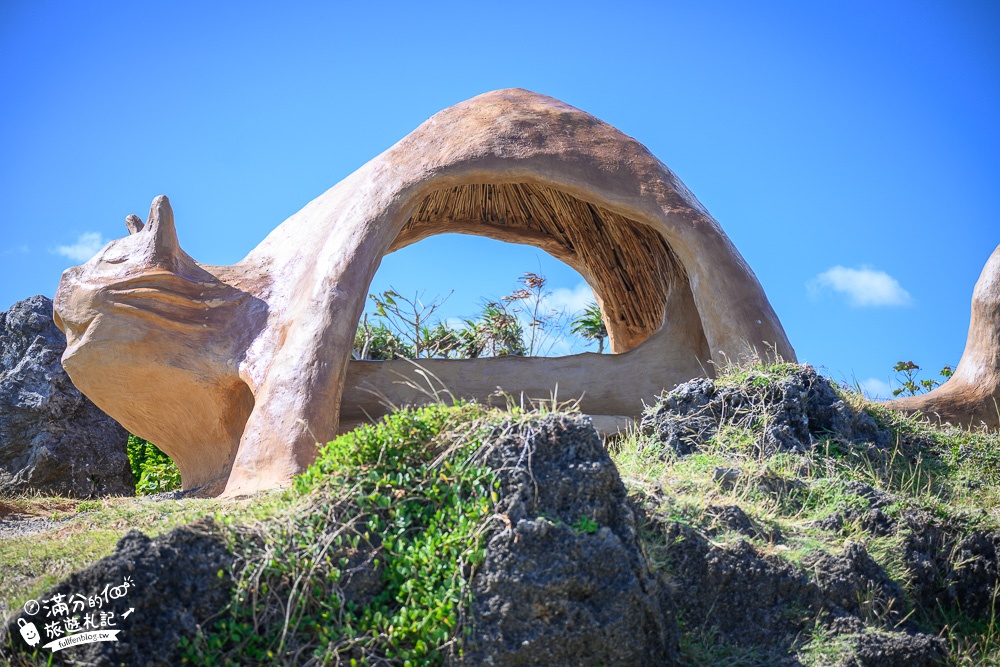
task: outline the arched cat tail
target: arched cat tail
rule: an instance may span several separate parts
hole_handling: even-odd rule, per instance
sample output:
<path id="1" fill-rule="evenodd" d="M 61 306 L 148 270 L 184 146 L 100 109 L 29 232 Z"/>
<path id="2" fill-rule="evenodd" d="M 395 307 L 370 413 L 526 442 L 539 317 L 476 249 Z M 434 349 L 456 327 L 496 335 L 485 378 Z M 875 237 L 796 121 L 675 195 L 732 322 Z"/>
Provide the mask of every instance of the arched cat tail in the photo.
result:
<path id="1" fill-rule="evenodd" d="M 974 288 L 969 330 L 965 350 L 953 375 L 947 382 L 926 394 L 893 400 L 886 403 L 891 408 L 912 414 L 918 412 L 932 420 L 972 428 L 984 426 L 992 430 L 1000 429 L 1000 246 L 998 246 L 988 260 Z"/>
<path id="2" fill-rule="evenodd" d="M 237 265 L 221 267 L 199 265 L 179 247 L 168 200 L 158 196 L 145 223 L 130 217 L 125 223 L 131 235 L 113 242 L 89 263 L 65 272 L 54 302 L 63 326 L 72 333 L 63 364 L 81 391 L 133 432 L 157 444 L 177 461 L 186 487 L 223 481 L 229 496 L 286 484 L 315 459 L 317 447 L 367 411 L 365 386 L 384 387 L 396 404 L 427 399 L 406 394 L 398 372 L 422 384 L 411 365 L 350 360 L 355 332 L 373 276 L 384 255 L 434 234 L 465 233 L 538 246 L 578 270 L 595 292 L 615 355 L 582 354 L 569 357 L 420 361 L 457 397 L 490 401 L 498 385 L 509 394 L 536 397 L 580 398 L 581 409 L 592 415 L 635 416 L 663 390 L 754 353 L 795 360 L 795 352 L 755 275 L 719 225 L 673 173 L 640 143 L 593 116 L 557 100 L 518 88 L 487 93 L 442 111 L 281 224 Z"/>
<path id="3" fill-rule="evenodd" d="M 358 398 L 370 384 L 393 392 L 388 400 L 401 404 L 427 399 L 407 394 L 393 364 L 349 360 L 355 332 L 374 273 L 384 255 L 415 240 L 449 232 L 473 234 L 538 246 L 575 267 L 594 289 L 609 331 L 614 355 L 585 354 L 555 359 L 508 357 L 472 360 L 422 360 L 456 397 L 489 400 L 498 386 L 515 396 L 550 397 L 558 384 L 558 396 L 581 398 L 581 409 L 590 414 L 635 416 L 664 389 L 756 352 L 794 360 L 796 355 L 756 277 L 721 228 L 673 172 L 635 140 L 593 116 L 557 100 L 518 88 L 487 93 L 440 112 L 287 220 L 244 259 L 241 267 L 268 267 L 272 321 L 248 354 L 259 355 L 246 372 L 256 397 L 225 493 L 232 495 L 286 482 L 316 456 L 315 441 L 325 442 L 366 407 Z M 399 372 L 422 385 L 412 366 Z"/>

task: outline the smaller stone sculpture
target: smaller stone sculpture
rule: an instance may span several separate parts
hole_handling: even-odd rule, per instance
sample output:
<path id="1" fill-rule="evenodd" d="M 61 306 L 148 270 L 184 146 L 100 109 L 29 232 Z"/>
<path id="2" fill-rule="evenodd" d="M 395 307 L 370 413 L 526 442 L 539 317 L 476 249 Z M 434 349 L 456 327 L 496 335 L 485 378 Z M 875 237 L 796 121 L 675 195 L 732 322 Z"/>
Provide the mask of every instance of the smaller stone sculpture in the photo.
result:
<path id="1" fill-rule="evenodd" d="M 968 427 L 984 426 L 993 430 L 1000 428 L 1000 246 L 998 246 L 987 261 L 973 291 L 971 318 L 966 346 L 960 361 L 953 375 L 946 383 L 926 394 L 889 401 L 888 406 L 906 412 L 919 412 L 931 419 Z"/>
<path id="2" fill-rule="evenodd" d="M 40 295 L 15 303 L 8 312 L 0 312 L 0 494 L 35 491 L 81 497 L 101 495 L 134 495 L 134 485 L 126 451 L 128 433 L 110 417 L 102 412 L 73 385 L 61 366 L 60 357 L 65 348 L 65 338 L 52 321 L 52 300 Z"/>

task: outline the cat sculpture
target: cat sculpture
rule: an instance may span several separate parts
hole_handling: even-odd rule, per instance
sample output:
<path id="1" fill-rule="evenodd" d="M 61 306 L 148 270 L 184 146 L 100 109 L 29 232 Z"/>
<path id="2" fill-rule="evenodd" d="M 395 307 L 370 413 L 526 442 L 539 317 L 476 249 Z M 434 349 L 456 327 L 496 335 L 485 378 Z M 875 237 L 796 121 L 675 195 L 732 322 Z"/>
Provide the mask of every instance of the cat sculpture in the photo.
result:
<path id="1" fill-rule="evenodd" d="M 314 460 L 319 443 L 396 405 L 425 402 L 442 395 L 494 402 L 498 395 L 579 400 L 584 413 L 617 419 L 634 417 L 663 390 L 754 354 L 795 361 L 795 354 L 756 277 L 714 219 L 666 166 L 635 140 L 589 114 L 551 98 L 517 89 L 489 92 L 442 111 L 281 224 L 241 261 L 231 266 L 200 265 L 180 248 L 171 205 L 165 196 L 155 198 L 146 221 L 127 216 L 128 236 L 111 242 L 90 261 L 64 272 L 55 299 L 55 321 L 68 337 L 63 366 L 79 389 L 130 431 L 156 444 L 178 464 L 185 488 L 235 496 L 286 484 Z M 576 269 L 592 286 L 608 331 L 612 354 L 587 353 L 557 358 L 422 359 L 379 362 L 351 359 L 355 333 L 375 271 L 384 255 L 436 233 L 475 234 L 539 247 Z"/>

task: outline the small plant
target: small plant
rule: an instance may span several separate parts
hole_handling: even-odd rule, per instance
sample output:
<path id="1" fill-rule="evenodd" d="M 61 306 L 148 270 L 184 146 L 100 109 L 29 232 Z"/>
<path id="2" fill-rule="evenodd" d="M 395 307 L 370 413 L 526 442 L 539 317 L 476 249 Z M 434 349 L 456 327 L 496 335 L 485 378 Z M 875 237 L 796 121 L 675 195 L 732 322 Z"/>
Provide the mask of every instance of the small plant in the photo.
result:
<path id="1" fill-rule="evenodd" d="M 529 333 L 524 347 L 526 356 L 543 356 L 549 353 L 565 329 L 567 313 L 544 307 L 545 301 L 553 293 L 546 290 L 547 278 L 537 273 L 525 272 L 518 282 L 523 286 L 500 299 L 503 303 L 511 305 L 511 312 L 520 321 L 526 320 Z"/>
<path id="2" fill-rule="evenodd" d="M 441 307 L 451 294 L 444 297 L 436 297 L 425 303 L 423 299 L 423 293 L 417 293 L 411 298 L 402 296 L 392 288 L 377 295 L 368 295 L 374 304 L 377 315 L 386 321 L 390 330 L 407 346 L 412 346 L 414 358 L 435 356 L 436 351 L 433 345 L 429 345 L 425 334 L 433 313 Z"/>
<path id="3" fill-rule="evenodd" d="M 893 396 L 907 395 L 912 396 L 929 391 L 942 384 L 942 382 L 934 379 L 928 379 L 916 380 L 921 368 L 912 361 L 898 361 L 892 369 L 897 373 L 897 381 L 901 386 L 892 390 Z M 946 380 L 952 376 L 954 371 L 951 366 L 944 366 L 938 374 Z"/>
<path id="4" fill-rule="evenodd" d="M 591 534 L 596 533 L 599 529 L 599 523 L 582 514 L 579 519 L 571 526 L 580 533 Z"/>
<path id="5" fill-rule="evenodd" d="M 178 469 L 172 460 L 154 445 L 145 440 L 134 435 L 129 435 L 127 447 L 127 452 L 136 488 L 136 495 L 149 495 L 174 490 L 181 488 L 181 477 Z"/>
<path id="6" fill-rule="evenodd" d="M 383 323 L 373 324 L 368 323 L 367 313 L 359 325 L 355 335 L 354 354 L 356 358 L 372 360 L 388 360 L 400 358 L 413 358 L 415 354 L 413 346 L 409 345 Z"/>

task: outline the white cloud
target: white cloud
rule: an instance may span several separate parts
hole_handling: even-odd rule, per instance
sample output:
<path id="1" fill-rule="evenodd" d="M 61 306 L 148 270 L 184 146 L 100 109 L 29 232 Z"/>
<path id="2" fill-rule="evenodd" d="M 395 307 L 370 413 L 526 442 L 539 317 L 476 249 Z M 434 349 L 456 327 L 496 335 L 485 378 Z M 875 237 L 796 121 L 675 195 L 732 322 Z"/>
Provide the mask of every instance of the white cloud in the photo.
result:
<path id="1" fill-rule="evenodd" d="M 892 389 L 887 381 L 877 378 L 871 377 L 858 383 L 863 393 L 871 399 L 881 400 L 892 398 Z"/>
<path id="2" fill-rule="evenodd" d="M 867 266 L 854 269 L 837 265 L 818 275 L 807 286 L 810 292 L 815 295 L 825 287 L 846 295 L 851 306 L 902 306 L 910 304 L 912 300 L 910 294 L 902 288 L 898 281 L 886 273 Z"/>
<path id="3" fill-rule="evenodd" d="M 85 262 L 89 260 L 98 252 L 102 249 L 107 242 L 99 232 L 85 232 L 79 236 L 76 242 L 71 245 L 58 246 L 54 252 L 77 262 Z"/>
<path id="4" fill-rule="evenodd" d="M 589 303 L 595 300 L 592 290 L 585 282 L 581 282 L 575 287 L 571 289 L 563 287 L 559 287 L 552 290 L 551 294 L 542 299 L 542 305 L 545 310 L 552 310 L 558 312 L 564 312 L 572 316 L 584 310 Z"/>
<path id="5" fill-rule="evenodd" d="M 29 248 L 27 244 L 23 244 L 18 246 L 5 249 L 1 254 L 5 255 L 20 254 L 29 254 Z"/>

